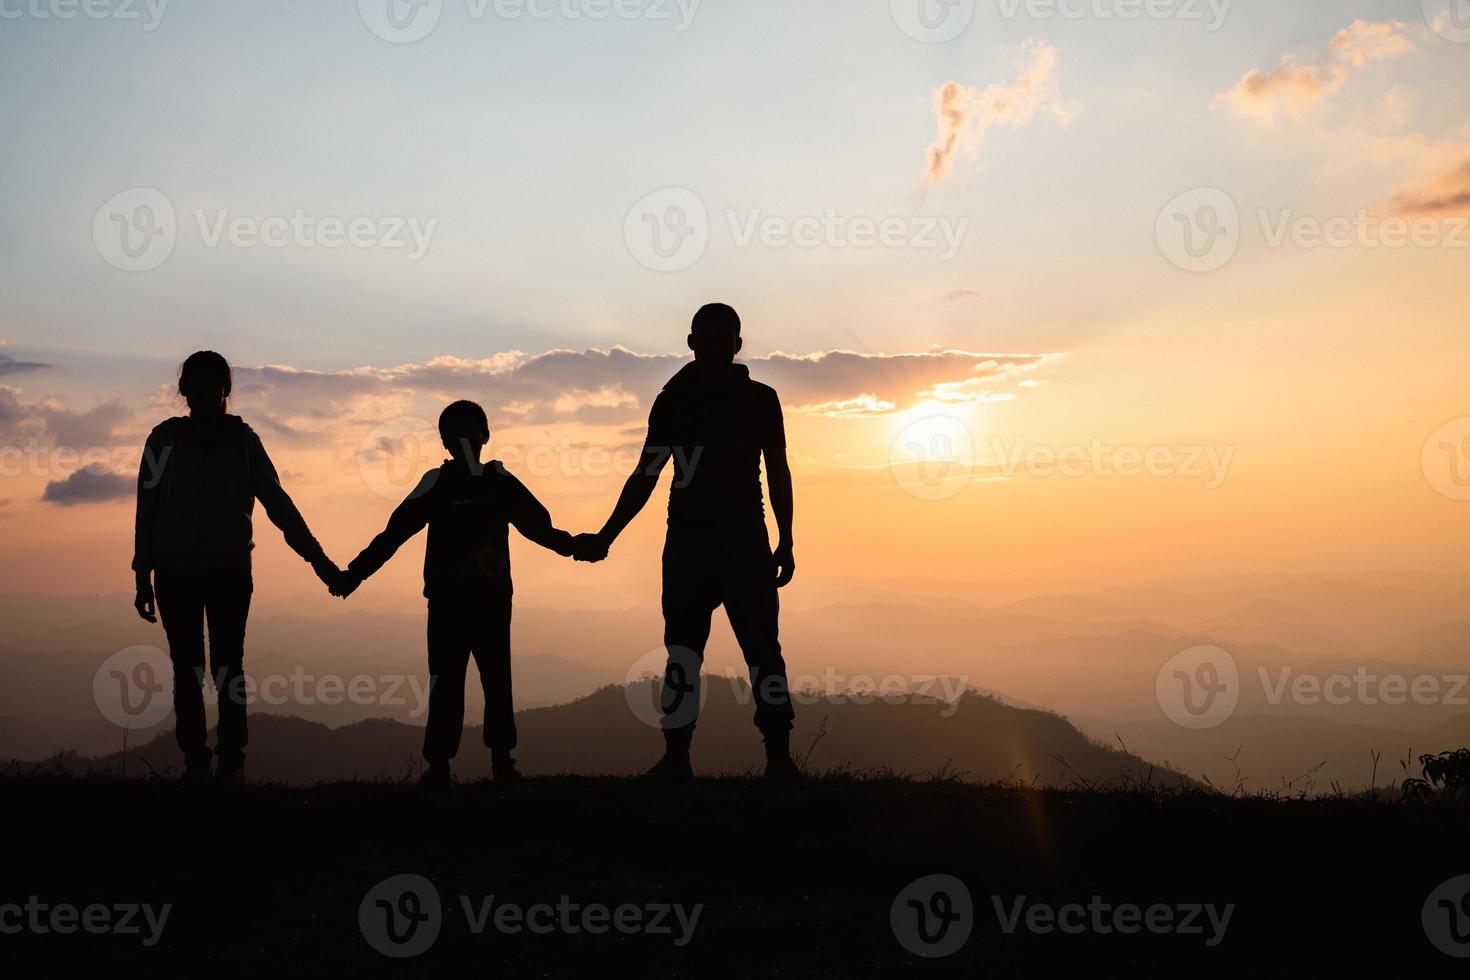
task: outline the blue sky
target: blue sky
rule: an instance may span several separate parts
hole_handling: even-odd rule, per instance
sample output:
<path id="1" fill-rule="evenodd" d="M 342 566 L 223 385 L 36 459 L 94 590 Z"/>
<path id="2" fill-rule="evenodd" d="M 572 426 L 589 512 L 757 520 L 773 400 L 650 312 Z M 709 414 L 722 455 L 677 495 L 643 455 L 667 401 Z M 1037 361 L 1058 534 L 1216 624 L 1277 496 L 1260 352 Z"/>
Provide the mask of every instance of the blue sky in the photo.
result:
<path id="1" fill-rule="evenodd" d="M 0 334 L 14 349 L 47 356 L 118 355 L 174 362 L 182 349 L 214 343 L 243 363 L 282 362 L 323 369 L 573 345 L 674 349 L 689 309 L 713 295 L 740 301 L 754 324 L 753 350 L 1074 347 L 1151 287 L 1130 260 L 1152 255 L 1146 236 L 1163 191 L 1210 183 L 1310 200 L 1291 137 L 1264 143 L 1208 107 L 1212 97 L 1289 48 L 1319 46 L 1354 17 L 1423 23 L 1419 2 L 1237 2 L 1217 33 L 1196 22 L 1005 19 L 996 0 L 981 2 L 966 33 L 946 44 L 921 44 L 897 29 L 886 3 L 701 2 L 684 33 L 665 20 L 471 19 L 463 2 L 449 1 L 438 29 L 417 44 L 390 45 L 368 33 L 353 2 L 176 3 L 150 33 L 136 22 L 23 18 L 0 21 L 6 190 L 0 210 L 4 296 Z M 720 228 L 700 265 L 681 276 L 653 274 L 629 259 L 621 222 L 632 202 L 663 185 L 694 188 L 717 215 L 726 208 L 794 216 L 830 208 L 861 215 L 928 213 L 970 216 L 970 233 L 958 257 L 733 250 Z M 186 226 L 176 256 L 157 272 L 129 276 L 99 262 L 88 235 L 92 213 L 112 194 L 133 186 L 162 188 L 179 209 L 230 208 L 233 213 L 393 214 L 438 219 L 429 257 L 204 250 Z M 1012 76 L 1022 43 L 1043 38 L 1060 50 L 1059 88 L 1082 109 L 1065 129 L 1046 121 L 991 133 L 979 165 L 915 202 L 924 148 L 935 134 L 929 92 L 949 79 L 978 87 Z M 1443 43 L 1410 69 L 1441 94 L 1416 106 L 1420 129 L 1439 134 L 1465 124 L 1468 87 L 1443 84 L 1447 64 L 1464 72 L 1466 48 Z M 979 289 L 998 302 L 957 313 L 937 300 L 957 288 Z M 1128 299 L 1108 295 L 1121 277 L 1131 284 Z M 1295 169 L 1277 170 L 1277 152 L 1291 151 Z"/>

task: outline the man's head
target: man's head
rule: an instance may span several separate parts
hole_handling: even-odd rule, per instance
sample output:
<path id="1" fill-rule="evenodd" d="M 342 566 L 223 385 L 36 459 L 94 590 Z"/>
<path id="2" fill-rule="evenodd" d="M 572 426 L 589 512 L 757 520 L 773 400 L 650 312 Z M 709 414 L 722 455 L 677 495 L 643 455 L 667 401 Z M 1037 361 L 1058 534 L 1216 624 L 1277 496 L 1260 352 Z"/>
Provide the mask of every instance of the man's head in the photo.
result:
<path id="1" fill-rule="evenodd" d="M 688 340 L 689 348 L 694 351 L 697 362 L 714 366 L 731 364 L 742 347 L 740 318 L 733 308 L 723 303 L 713 303 L 701 307 L 694 316 Z"/>
<path id="2" fill-rule="evenodd" d="M 444 409 L 439 419 L 438 426 L 441 439 L 447 451 L 457 459 L 479 463 L 481 452 L 490 439 L 487 416 L 481 406 L 471 401 L 461 400 L 451 404 Z"/>

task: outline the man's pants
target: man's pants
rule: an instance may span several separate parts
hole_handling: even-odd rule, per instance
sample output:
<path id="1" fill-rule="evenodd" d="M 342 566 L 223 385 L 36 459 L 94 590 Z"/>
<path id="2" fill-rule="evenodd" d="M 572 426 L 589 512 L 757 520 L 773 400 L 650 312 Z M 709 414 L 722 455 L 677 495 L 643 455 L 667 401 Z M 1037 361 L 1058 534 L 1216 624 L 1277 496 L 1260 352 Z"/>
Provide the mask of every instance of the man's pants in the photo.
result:
<path id="1" fill-rule="evenodd" d="M 429 713 L 423 747 L 424 759 L 431 765 L 446 765 L 457 753 L 462 737 L 466 676 L 469 659 L 472 655 L 478 668 L 485 701 L 484 744 L 493 750 L 508 751 L 516 747 L 517 737 L 513 706 L 510 651 L 511 597 L 478 596 L 430 599 L 428 614 L 428 652 L 430 679 Z"/>
<path id="2" fill-rule="evenodd" d="M 779 604 L 775 566 L 764 521 L 758 518 L 723 527 L 669 527 L 664 551 L 662 604 L 668 660 L 661 695 L 661 727 L 666 731 L 691 730 L 698 719 L 701 695 L 700 674 L 714 610 L 723 605 L 748 667 L 755 701 L 754 725 L 764 733 L 784 733 L 791 729 L 794 717 L 778 635 Z"/>
<path id="3" fill-rule="evenodd" d="M 243 668 L 244 640 L 253 587 L 249 568 L 207 571 L 156 571 L 155 578 L 156 599 L 170 648 L 174 679 L 173 701 L 176 720 L 176 740 L 189 768 L 204 768 L 210 764 L 203 694 L 205 667 L 205 624 L 207 619 L 210 672 L 218 695 L 219 716 L 217 753 L 222 766 L 235 767 L 242 764 L 248 739 L 245 682 Z"/>

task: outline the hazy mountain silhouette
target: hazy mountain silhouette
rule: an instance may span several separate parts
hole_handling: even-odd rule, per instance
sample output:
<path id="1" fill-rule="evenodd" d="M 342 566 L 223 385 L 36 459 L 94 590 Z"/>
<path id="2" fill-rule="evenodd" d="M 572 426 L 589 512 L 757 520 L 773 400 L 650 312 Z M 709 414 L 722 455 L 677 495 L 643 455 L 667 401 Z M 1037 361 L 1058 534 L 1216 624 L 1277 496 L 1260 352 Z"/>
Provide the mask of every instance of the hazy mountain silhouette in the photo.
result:
<path id="1" fill-rule="evenodd" d="M 914 699 L 901 703 L 803 702 L 804 716 L 793 737 L 793 752 L 816 770 L 883 770 L 921 776 L 944 772 L 977 782 L 1014 778 L 1044 786 L 1116 780 L 1128 771 L 1141 778 L 1152 768 L 1147 761 L 1092 741 L 1056 714 L 1010 706 L 980 694 L 967 694 L 952 704 Z M 658 731 L 630 709 L 630 698 L 651 701 L 655 696 L 651 680 L 624 687 L 609 686 L 566 705 L 518 712 L 519 765 L 526 774 L 629 775 L 641 771 L 662 749 Z M 295 718 L 260 715 L 253 721 L 249 770 L 251 778 L 294 783 L 348 779 L 399 778 L 416 767 L 423 729 L 384 718 L 335 728 Z M 762 760 L 760 744 L 746 737 L 751 710 L 750 690 L 743 680 L 713 676 L 694 757 L 696 772 L 712 775 L 758 770 Z M 177 767 L 177 751 L 166 731 L 145 744 L 96 759 L 67 754 L 65 767 L 143 775 Z M 461 778 L 479 778 L 489 771 L 489 752 L 481 746 L 479 728 L 470 727 L 454 767 Z M 1158 767 L 1154 780 L 1177 783 L 1180 775 Z"/>

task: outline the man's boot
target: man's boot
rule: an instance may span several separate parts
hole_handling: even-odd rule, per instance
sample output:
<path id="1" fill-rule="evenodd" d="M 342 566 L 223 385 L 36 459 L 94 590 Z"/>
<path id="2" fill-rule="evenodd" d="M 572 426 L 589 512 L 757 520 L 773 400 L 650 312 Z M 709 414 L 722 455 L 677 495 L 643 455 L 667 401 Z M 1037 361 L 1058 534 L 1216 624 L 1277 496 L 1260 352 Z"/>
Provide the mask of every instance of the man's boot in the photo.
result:
<path id="1" fill-rule="evenodd" d="M 510 750 L 492 750 L 492 778 L 495 783 L 507 784 L 518 781 L 521 777 Z"/>
<path id="2" fill-rule="evenodd" d="M 765 774 L 767 779 L 783 781 L 798 781 L 804 777 L 791 755 L 790 748 L 790 730 L 772 730 L 764 733 L 766 757 L 766 769 Z"/>
<path id="3" fill-rule="evenodd" d="M 690 756 L 693 728 L 689 727 L 664 730 L 665 752 L 658 762 L 645 773 L 645 778 L 674 782 L 685 782 L 693 779 L 692 766 Z"/>

